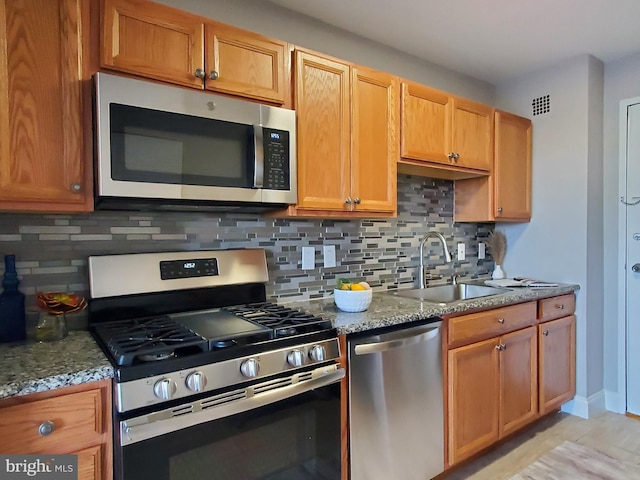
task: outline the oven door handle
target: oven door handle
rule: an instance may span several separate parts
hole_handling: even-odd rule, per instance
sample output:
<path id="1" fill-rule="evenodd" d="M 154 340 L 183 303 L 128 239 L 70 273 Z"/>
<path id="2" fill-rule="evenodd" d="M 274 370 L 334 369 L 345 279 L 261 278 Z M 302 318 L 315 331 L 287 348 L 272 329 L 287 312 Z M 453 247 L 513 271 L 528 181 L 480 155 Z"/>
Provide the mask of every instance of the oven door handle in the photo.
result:
<path id="1" fill-rule="evenodd" d="M 299 373 L 289 377 L 272 380 L 250 386 L 246 388 L 210 397 L 188 404 L 183 404 L 173 408 L 145 415 L 120 422 L 120 432 L 121 446 L 125 446 L 168 433 L 254 409 L 299 395 L 320 388 L 339 382 L 345 377 L 345 371 L 339 364 L 335 364 L 319 368 L 311 372 Z"/>

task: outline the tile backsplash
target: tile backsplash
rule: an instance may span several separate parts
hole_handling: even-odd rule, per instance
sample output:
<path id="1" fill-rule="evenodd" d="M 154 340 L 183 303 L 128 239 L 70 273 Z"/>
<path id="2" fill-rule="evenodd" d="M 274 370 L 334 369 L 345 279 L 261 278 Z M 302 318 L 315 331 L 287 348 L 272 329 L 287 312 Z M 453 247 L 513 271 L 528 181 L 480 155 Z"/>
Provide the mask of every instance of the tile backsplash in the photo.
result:
<path id="1" fill-rule="evenodd" d="M 398 175 L 398 217 L 393 219 L 353 220 L 316 220 L 276 219 L 264 216 L 240 214 L 173 213 L 155 212 L 99 212 L 77 215 L 0 214 L 0 254 L 15 253 L 21 283 L 20 288 L 27 296 L 27 305 L 34 306 L 36 291 L 68 291 L 88 296 L 87 256 L 92 255 L 162 251 L 260 247 L 267 251 L 270 280 L 266 290 L 270 299 L 281 302 L 327 296 L 334 286 L 336 278 L 343 277 L 366 280 L 376 289 L 386 289 L 417 284 L 419 240 L 427 231 L 435 230 L 443 234 L 453 255 L 459 242 L 466 243 L 466 259 L 445 266 L 441 248 L 437 242 L 430 242 L 426 251 L 425 264 L 432 276 L 442 275 L 445 282 L 454 272 L 472 278 L 489 275 L 493 266 L 491 259 L 477 260 L 478 242 L 484 240 L 493 228 L 492 224 L 453 223 L 453 181 Z M 301 270 L 301 246 L 315 247 L 316 267 L 312 270 Z M 323 268 L 322 245 L 335 245 L 337 264 L 332 268 Z"/>

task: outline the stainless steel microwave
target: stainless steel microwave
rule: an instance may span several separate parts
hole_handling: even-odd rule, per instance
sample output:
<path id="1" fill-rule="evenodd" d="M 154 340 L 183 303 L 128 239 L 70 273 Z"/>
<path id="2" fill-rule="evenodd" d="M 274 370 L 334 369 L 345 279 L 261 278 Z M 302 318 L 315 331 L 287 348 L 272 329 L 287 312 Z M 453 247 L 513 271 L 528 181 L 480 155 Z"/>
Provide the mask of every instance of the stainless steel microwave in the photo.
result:
<path id="1" fill-rule="evenodd" d="M 295 111 L 212 94 L 97 72 L 95 76 L 95 112 L 97 148 L 95 176 L 95 199 L 97 209 L 241 211 L 259 211 L 282 208 L 297 201 Z"/>

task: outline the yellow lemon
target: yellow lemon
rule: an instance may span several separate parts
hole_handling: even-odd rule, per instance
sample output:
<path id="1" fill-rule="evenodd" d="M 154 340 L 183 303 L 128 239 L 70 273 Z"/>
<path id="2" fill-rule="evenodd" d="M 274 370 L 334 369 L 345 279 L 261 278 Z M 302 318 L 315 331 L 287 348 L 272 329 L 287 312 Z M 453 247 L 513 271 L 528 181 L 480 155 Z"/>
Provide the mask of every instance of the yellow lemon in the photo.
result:
<path id="1" fill-rule="evenodd" d="M 351 290 L 351 286 L 353 286 L 349 283 L 343 283 L 340 288 L 342 290 Z"/>
<path id="2" fill-rule="evenodd" d="M 366 290 L 366 289 L 363 285 L 357 284 L 352 284 L 351 286 L 351 290 Z"/>

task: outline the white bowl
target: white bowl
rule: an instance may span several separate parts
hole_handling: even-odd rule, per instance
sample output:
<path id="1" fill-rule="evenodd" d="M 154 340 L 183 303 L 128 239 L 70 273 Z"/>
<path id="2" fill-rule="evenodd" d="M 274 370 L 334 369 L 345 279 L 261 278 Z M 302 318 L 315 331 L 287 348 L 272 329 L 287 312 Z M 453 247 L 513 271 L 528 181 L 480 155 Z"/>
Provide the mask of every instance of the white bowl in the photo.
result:
<path id="1" fill-rule="evenodd" d="M 363 290 L 346 290 L 334 289 L 334 300 L 337 307 L 341 310 L 347 312 L 361 312 L 366 310 L 369 306 L 371 304 L 373 291 L 371 289 Z"/>

